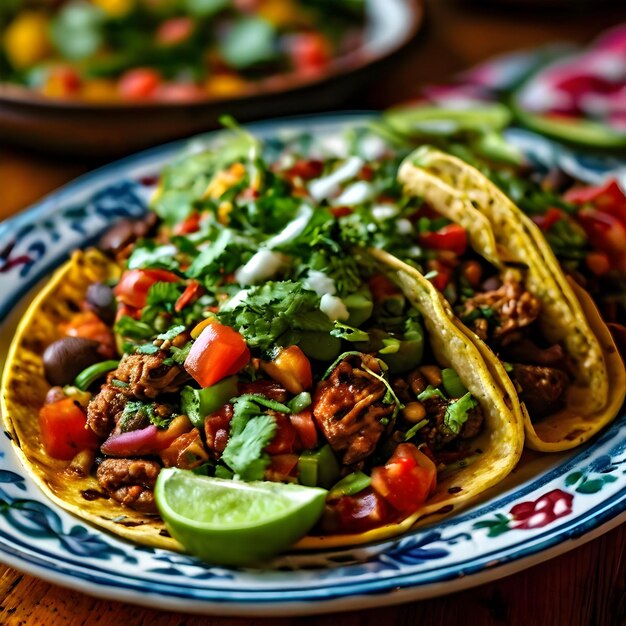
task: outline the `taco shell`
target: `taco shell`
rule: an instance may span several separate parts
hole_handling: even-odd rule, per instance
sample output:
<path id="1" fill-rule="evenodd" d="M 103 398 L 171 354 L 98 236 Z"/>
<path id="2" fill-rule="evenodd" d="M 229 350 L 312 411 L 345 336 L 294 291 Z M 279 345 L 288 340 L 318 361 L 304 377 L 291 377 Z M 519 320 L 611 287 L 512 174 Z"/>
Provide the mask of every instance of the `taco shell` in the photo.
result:
<path id="1" fill-rule="evenodd" d="M 539 323 L 543 334 L 549 341 L 563 346 L 571 361 L 575 379 L 569 389 L 564 409 L 533 424 L 523 404 L 526 426 L 526 442 L 528 447 L 541 451 L 560 451 L 573 448 L 588 440 L 616 416 L 624 400 L 624 366 L 609 332 L 586 293 L 567 279 L 551 249 L 538 227 L 498 188 L 479 171 L 458 158 L 429 147 L 422 147 L 406 158 L 399 171 L 399 179 L 409 193 L 423 198 L 440 213 L 466 229 L 474 250 L 500 269 L 509 265 L 525 267 L 524 282 L 526 289 L 542 302 Z M 483 232 L 486 228 L 492 233 L 497 255 L 494 260 L 491 236 Z M 480 341 L 471 331 L 466 330 L 476 343 Z M 480 237 L 489 242 L 487 246 L 480 245 Z"/>
<path id="2" fill-rule="evenodd" d="M 128 540 L 148 546 L 182 551 L 180 544 L 170 537 L 160 519 L 124 507 L 103 495 L 94 476 L 79 476 L 70 470 L 67 462 L 51 459 L 44 450 L 39 432 L 38 415 L 49 387 L 44 375 L 42 357 L 44 348 L 59 337 L 58 325 L 69 320 L 83 299 L 90 283 L 117 275 L 120 269 L 95 250 L 75 253 L 70 261 L 57 272 L 32 304 L 19 325 L 11 347 L 2 381 L 2 416 L 20 459 L 40 487 L 55 503 L 77 516 Z M 461 380 L 479 402 L 485 416 L 485 429 L 473 443 L 482 451 L 473 462 L 449 476 L 441 477 L 435 493 L 419 511 L 402 521 L 363 533 L 350 535 L 308 536 L 295 545 L 295 549 L 316 549 L 340 547 L 385 539 L 405 532 L 419 523 L 431 522 L 458 509 L 484 490 L 497 484 L 515 467 L 523 449 L 523 425 L 516 395 L 509 390 L 499 375 L 493 375 L 495 359 L 491 353 L 484 355 L 459 327 L 449 306 L 428 281 L 415 272 L 392 272 L 393 277 L 423 316 L 433 350 L 440 365 L 454 367 Z"/>

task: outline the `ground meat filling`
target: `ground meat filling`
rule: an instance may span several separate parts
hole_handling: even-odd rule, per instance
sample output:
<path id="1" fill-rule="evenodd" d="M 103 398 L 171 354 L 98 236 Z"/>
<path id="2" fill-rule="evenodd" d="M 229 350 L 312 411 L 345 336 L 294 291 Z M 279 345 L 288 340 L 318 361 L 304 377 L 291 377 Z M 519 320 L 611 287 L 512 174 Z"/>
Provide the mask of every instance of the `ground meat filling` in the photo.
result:
<path id="1" fill-rule="evenodd" d="M 512 332 L 528 326 L 538 318 L 541 310 L 541 304 L 538 298 L 525 290 L 520 281 L 508 277 L 501 286 L 494 290 L 479 293 L 464 302 L 463 309 L 460 313 L 461 319 L 471 317 L 474 312 L 486 308 L 490 309 L 499 323 L 492 328 L 487 324 L 487 320 L 480 317 L 470 322 L 470 327 L 484 340 L 491 339 L 501 345 L 505 345 L 513 339 Z"/>
<path id="2" fill-rule="evenodd" d="M 158 462 L 139 459 L 105 459 L 99 466 L 96 473 L 96 477 L 101 488 L 115 500 L 126 507 L 145 513 L 158 513 L 154 498 L 153 490 L 161 467 Z"/>
<path id="3" fill-rule="evenodd" d="M 497 324 L 492 324 L 484 317 L 475 318 L 468 324 L 476 334 L 491 345 L 498 352 L 500 359 L 513 364 L 511 375 L 518 387 L 520 395 L 533 419 L 541 418 L 562 407 L 565 392 L 569 384 L 569 377 L 567 373 L 566 355 L 562 347 L 556 344 L 543 349 L 533 338 L 536 328 L 535 322 L 540 314 L 541 306 L 540 300 L 528 292 L 519 281 L 509 276 L 505 278 L 504 283 L 494 289 L 480 293 L 466 301 L 460 314 L 461 319 L 472 319 L 472 314 L 484 307 L 489 308 Z"/>
<path id="4" fill-rule="evenodd" d="M 385 428 L 383 418 L 389 418 L 394 410 L 394 404 L 384 404 L 382 400 L 387 390 L 384 384 L 365 370 L 362 365 L 376 373 L 381 371 L 376 359 L 368 355 L 354 356 L 342 360 L 335 368 L 327 380 L 323 381 L 317 386 L 313 402 L 313 414 L 318 425 L 334 451 L 343 454 L 342 461 L 343 465 L 351 465 L 363 460 L 373 452 Z"/>
<path id="5" fill-rule="evenodd" d="M 524 401 L 529 412 L 533 418 L 542 418 L 563 407 L 563 397 L 569 384 L 569 378 L 563 370 L 556 368 L 516 364 L 512 366 L 515 380 L 521 388 L 520 398 Z"/>
<path id="6" fill-rule="evenodd" d="M 142 354 L 135 354 L 124 357 L 120 363 L 114 377 L 126 386 L 119 388 L 126 395 L 141 399 L 155 399 L 159 394 L 178 392 L 187 378 L 186 372 L 176 365 L 169 365 L 164 362 L 169 357 L 163 350 L 150 355 Z"/>
<path id="7" fill-rule="evenodd" d="M 122 417 L 128 399 L 119 389 L 108 382 L 93 399 L 89 403 L 87 409 L 87 423 L 91 430 L 100 437 L 104 438 L 108 436 Z"/>

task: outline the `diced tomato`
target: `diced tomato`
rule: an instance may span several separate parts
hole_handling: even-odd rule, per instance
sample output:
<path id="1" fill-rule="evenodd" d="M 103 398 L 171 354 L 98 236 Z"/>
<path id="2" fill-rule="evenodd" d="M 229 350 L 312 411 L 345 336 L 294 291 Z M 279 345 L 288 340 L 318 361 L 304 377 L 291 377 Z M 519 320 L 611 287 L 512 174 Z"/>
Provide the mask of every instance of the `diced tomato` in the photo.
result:
<path id="1" fill-rule="evenodd" d="M 293 452 L 296 439 L 296 430 L 290 421 L 288 417 L 282 414 L 276 414 L 274 417 L 277 427 L 276 432 L 271 442 L 265 447 L 265 451 L 271 455 L 280 454 L 288 454 Z"/>
<path id="2" fill-rule="evenodd" d="M 294 394 L 298 394 L 312 386 L 313 380 L 310 361 L 298 346 L 293 345 L 286 348 L 281 348 L 277 356 L 270 362 L 262 362 L 261 367 L 269 376 L 280 383 L 290 392 Z"/>
<path id="3" fill-rule="evenodd" d="M 465 229 L 461 226 L 457 224 L 449 224 L 434 232 L 427 232 L 419 234 L 419 240 L 422 245 L 430 249 L 451 251 L 460 256 L 464 254 L 467 248 L 467 235 Z"/>
<path id="4" fill-rule="evenodd" d="M 291 476 L 292 476 L 299 459 L 298 455 L 294 454 L 279 454 L 270 457 L 270 463 L 265 472 L 265 479 L 276 482 L 286 481 Z"/>
<path id="5" fill-rule="evenodd" d="M 118 90 L 121 97 L 130 100 L 143 100 L 148 99 L 155 95 L 156 91 L 162 81 L 161 75 L 156 71 L 150 68 L 134 68 L 124 73 L 120 78 L 118 84 Z"/>
<path id="6" fill-rule="evenodd" d="M 543 215 L 534 216 L 532 219 L 544 232 L 548 232 L 554 224 L 563 219 L 563 212 L 559 209 L 555 207 L 552 207 L 547 210 L 545 214 Z"/>
<path id="7" fill-rule="evenodd" d="M 353 213 L 353 208 L 346 206 L 338 206 L 336 207 L 330 207 L 330 211 L 335 218 L 339 218 L 344 217 Z"/>
<path id="8" fill-rule="evenodd" d="M 418 509 L 434 491 L 436 484 L 436 465 L 412 444 L 405 443 L 398 445 L 393 455 L 383 467 L 375 467 L 372 472 L 372 486 L 375 491 L 384 498 L 397 510 L 406 514 L 411 513 Z"/>
<path id="9" fill-rule="evenodd" d="M 203 289 L 201 285 L 196 281 L 192 281 L 186 288 L 185 290 L 177 300 L 174 307 L 175 311 L 178 312 L 182 311 L 184 308 L 198 299 L 202 293 Z"/>
<path id="10" fill-rule="evenodd" d="M 374 274 L 368 281 L 368 285 L 372 293 L 374 301 L 378 302 L 390 296 L 400 293 L 400 289 L 389 279 L 383 274 Z"/>
<path id="11" fill-rule="evenodd" d="M 176 235 L 185 235 L 193 233 L 199 231 L 200 219 L 200 215 L 198 212 L 194 211 L 185 219 L 181 222 L 175 225 L 173 232 Z"/>
<path id="12" fill-rule="evenodd" d="M 79 74 L 72 68 L 68 66 L 58 66 L 51 69 L 46 81 L 42 88 L 43 93 L 49 97 L 55 97 L 62 98 L 77 95 L 81 88 L 82 84 Z"/>
<path id="13" fill-rule="evenodd" d="M 161 101 L 178 103 L 179 102 L 188 102 L 200 99 L 206 95 L 202 87 L 191 82 L 174 82 L 161 83 L 155 91 L 153 96 Z"/>
<path id="14" fill-rule="evenodd" d="M 585 262 L 590 271 L 597 276 L 601 276 L 607 274 L 611 268 L 611 262 L 607 254 L 602 251 L 596 251 L 586 254 Z"/>
<path id="15" fill-rule="evenodd" d="M 296 161 L 284 174 L 286 178 L 291 179 L 296 178 L 300 178 L 304 180 L 310 180 L 319 177 L 323 172 L 324 166 L 324 162 L 320 160 L 308 160 L 302 159 Z"/>
<path id="16" fill-rule="evenodd" d="M 65 324 L 61 324 L 59 328 L 65 335 L 73 337 L 79 337 L 96 341 L 100 344 L 98 351 L 104 357 L 112 358 L 116 352 L 114 335 L 109 327 L 92 311 L 83 311 L 73 316 L 71 320 Z"/>
<path id="17" fill-rule="evenodd" d="M 235 374 L 250 361 L 250 352 L 242 336 L 232 328 L 221 324 L 214 318 L 200 334 L 193 344 L 184 364 L 186 370 L 203 388 L 209 387 L 223 378 Z"/>
<path id="18" fill-rule="evenodd" d="M 296 431 L 301 444 L 304 449 L 312 449 L 317 445 L 318 437 L 317 429 L 313 417 L 312 409 L 310 407 L 298 413 L 289 415 L 289 418 Z"/>
<path id="19" fill-rule="evenodd" d="M 331 54 L 329 42 L 321 33 L 311 32 L 294 35 L 290 40 L 289 51 L 295 69 L 300 73 L 308 75 L 321 73 L 328 65 L 331 59 Z"/>
<path id="20" fill-rule="evenodd" d="M 160 457 L 166 467 L 177 467 L 181 469 L 192 469 L 197 467 L 209 459 L 200 435 L 199 430 L 195 428 L 179 436 L 166 448 L 160 452 Z"/>
<path id="21" fill-rule="evenodd" d="M 176 282 L 180 280 L 178 276 L 169 271 L 157 269 L 135 269 L 125 271 L 120 280 L 114 289 L 114 293 L 119 301 L 134 308 L 141 309 L 146 305 L 147 295 L 150 287 L 158 282 Z"/>
<path id="22" fill-rule="evenodd" d="M 42 441 L 47 454 L 55 459 L 70 460 L 80 451 L 86 449 L 97 449 L 100 443 L 98 438 L 87 425 L 86 414 L 80 405 L 70 398 L 66 398 L 43 406 L 39 413 L 39 423 Z"/>
<path id="23" fill-rule="evenodd" d="M 188 40 L 194 30 L 194 22 L 192 18 L 187 16 L 171 18 L 162 23 L 157 30 L 155 36 L 157 43 L 164 45 L 176 45 Z"/>
<path id="24" fill-rule="evenodd" d="M 375 169 L 370 165 L 365 164 L 362 168 L 358 176 L 359 179 L 364 180 L 369 182 L 373 180 L 375 175 Z"/>
<path id="25" fill-rule="evenodd" d="M 329 503 L 322 519 L 322 527 L 325 532 L 334 533 L 361 533 L 371 529 L 379 527 L 395 518 L 397 514 L 382 497 L 373 490 L 369 488 L 356 495 L 352 496 L 342 496 L 338 501 Z"/>
<path id="26" fill-rule="evenodd" d="M 437 274 L 430 279 L 437 290 L 442 291 L 446 288 L 452 276 L 452 270 L 449 266 L 436 259 L 428 262 L 427 266 L 429 271 L 433 271 Z"/>
<path id="27" fill-rule="evenodd" d="M 225 448 L 228 441 L 230 429 L 230 423 L 233 413 L 233 408 L 231 404 L 227 404 L 218 411 L 208 416 L 205 420 L 204 425 L 207 447 L 214 452 L 220 454 Z"/>
<path id="28" fill-rule="evenodd" d="M 622 272 L 626 272 L 626 226 L 616 216 L 593 209 L 584 208 L 579 211 L 578 218 L 594 248 L 604 252 L 610 258 L 611 266 Z"/>
<path id="29" fill-rule="evenodd" d="M 626 196 L 621 188 L 615 179 L 610 179 L 605 184 L 598 186 L 580 187 L 569 190 L 565 195 L 565 200 L 579 205 L 590 204 L 597 210 L 610 215 L 620 220 L 625 227 L 626 225 Z"/>

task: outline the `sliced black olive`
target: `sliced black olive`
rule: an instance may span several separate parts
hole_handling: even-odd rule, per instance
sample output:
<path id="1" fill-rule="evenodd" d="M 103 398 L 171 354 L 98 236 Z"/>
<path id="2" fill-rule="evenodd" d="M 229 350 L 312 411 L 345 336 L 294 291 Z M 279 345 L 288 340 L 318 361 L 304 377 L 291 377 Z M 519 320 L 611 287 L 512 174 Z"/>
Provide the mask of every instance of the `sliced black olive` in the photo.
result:
<path id="1" fill-rule="evenodd" d="M 102 283 L 94 283 L 89 286 L 86 295 L 86 303 L 92 311 L 106 323 L 110 325 L 114 322 L 116 313 L 116 300 L 112 289 L 108 286 Z"/>
<path id="2" fill-rule="evenodd" d="M 99 343 L 92 340 L 76 337 L 66 337 L 56 341 L 48 346 L 43 355 L 43 361 L 45 376 L 50 384 L 61 386 L 71 384 L 74 380 L 77 374 L 90 365 L 102 360 L 101 356 L 98 352 Z"/>

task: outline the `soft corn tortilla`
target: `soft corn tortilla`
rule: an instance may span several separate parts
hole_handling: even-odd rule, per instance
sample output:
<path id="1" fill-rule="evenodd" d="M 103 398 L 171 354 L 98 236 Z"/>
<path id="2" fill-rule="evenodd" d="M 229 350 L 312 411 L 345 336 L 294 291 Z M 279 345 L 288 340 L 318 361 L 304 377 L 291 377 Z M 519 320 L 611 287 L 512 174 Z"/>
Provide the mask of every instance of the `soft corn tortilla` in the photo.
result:
<path id="1" fill-rule="evenodd" d="M 45 347 L 59 337 L 58 325 L 69 320 L 83 299 L 90 283 L 116 275 L 118 268 L 95 251 L 76 252 L 70 262 L 58 271 L 33 303 L 19 325 L 11 347 L 2 383 L 2 415 L 19 457 L 46 494 L 60 506 L 81 518 L 127 539 L 149 546 L 182 551 L 183 547 L 170 537 L 160 519 L 123 507 L 113 500 L 104 498 L 88 499 L 84 494 L 100 494 L 101 490 L 94 476 L 82 477 L 67 469 L 68 462 L 51 459 L 44 451 L 39 431 L 38 414 L 49 387 L 44 375 L 42 357 Z M 516 396 L 510 393 L 499 378 L 490 374 L 491 367 L 479 350 L 457 326 L 449 306 L 424 277 L 401 273 L 395 276 L 424 318 L 433 348 L 441 365 L 454 367 L 463 382 L 481 404 L 486 420 L 483 434 L 473 442 L 483 452 L 476 461 L 452 475 L 441 479 L 436 492 L 418 512 L 399 523 L 390 524 L 366 533 L 303 538 L 295 549 L 319 549 L 345 546 L 383 539 L 405 532 L 421 520 L 430 521 L 456 510 L 477 494 L 501 481 L 516 465 L 523 447 L 523 427 Z"/>
<path id="2" fill-rule="evenodd" d="M 441 214 L 464 227 L 474 250 L 502 270 L 510 263 L 524 266 L 523 282 L 526 288 L 542 302 L 542 309 L 539 321 L 544 336 L 552 343 L 560 343 L 570 356 L 576 379 L 568 390 L 565 409 L 533 424 L 524 406 L 527 446 L 540 451 L 560 451 L 573 448 L 589 439 L 616 416 L 624 399 L 624 366 L 607 329 L 597 313 L 584 303 L 589 297 L 565 277 L 557 260 L 538 227 L 499 189 L 478 170 L 457 158 L 430 147 L 422 147 L 407 158 L 400 168 L 399 179 L 409 193 L 423 198 Z"/>

